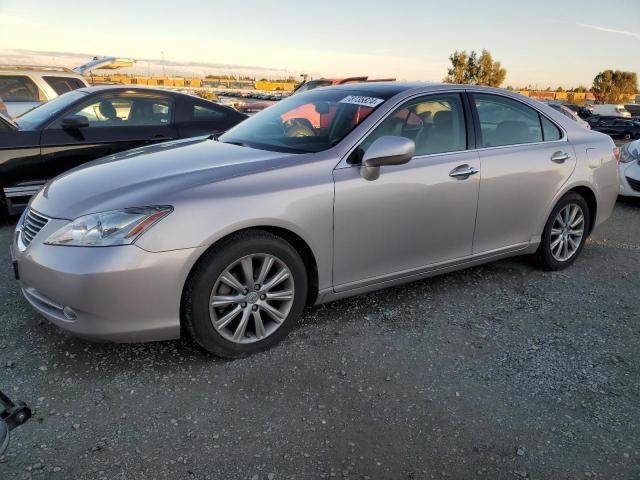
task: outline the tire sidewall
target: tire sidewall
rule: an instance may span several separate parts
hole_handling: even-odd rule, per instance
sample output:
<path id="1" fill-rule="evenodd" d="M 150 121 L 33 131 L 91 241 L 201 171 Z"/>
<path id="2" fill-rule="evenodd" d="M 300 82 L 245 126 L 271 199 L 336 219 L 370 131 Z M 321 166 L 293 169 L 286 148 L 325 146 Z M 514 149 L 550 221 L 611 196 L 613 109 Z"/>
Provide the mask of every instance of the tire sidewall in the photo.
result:
<path id="1" fill-rule="evenodd" d="M 544 229 L 539 253 L 544 267 L 549 270 L 561 270 L 568 267 L 573 264 L 580 255 L 585 244 L 591 227 L 590 220 L 590 213 L 588 205 L 582 196 L 576 193 L 571 192 L 560 199 L 552 211 L 548 219 Z M 577 204 L 582 210 L 584 217 L 584 233 L 579 246 L 577 250 L 572 257 L 565 261 L 560 261 L 556 260 L 551 252 L 551 230 L 559 212 L 569 204 Z"/>
<path id="2" fill-rule="evenodd" d="M 265 232 L 265 234 L 244 235 L 231 239 L 210 252 L 202 261 L 197 271 L 190 280 L 189 293 L 190 297 L 187 301 L 186 315 L 187 327 L 192 336 L 203 348 L 217 355 L 230 358 L 241 357 L 271 348 L 283 339 L 295 325 L 305 306 L 307 294 L 307 281 L 305 265 L 300 256 L 292 246 L 283 239 Z M 209 310 L 210 296 L 214 285 L 221 273 L 233 262 L 247 255 L 260 253 L 269 254 L 281 260 L 292 273 L 295 292 L 293 303 L 287 317 L 276 331 L 265 339 L 256 342 L 245 344 L 234 343 L 223 337 L 212 325 Z"/>

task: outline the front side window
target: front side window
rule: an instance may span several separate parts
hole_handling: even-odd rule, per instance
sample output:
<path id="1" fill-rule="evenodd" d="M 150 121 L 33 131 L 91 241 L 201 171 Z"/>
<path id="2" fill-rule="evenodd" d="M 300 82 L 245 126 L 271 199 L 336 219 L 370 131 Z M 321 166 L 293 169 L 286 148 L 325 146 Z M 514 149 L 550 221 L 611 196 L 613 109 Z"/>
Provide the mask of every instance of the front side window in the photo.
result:
<path id="1" fill-rule="evenodd" d="M 236 144 L 258 149 L 295 153 L 310 153 L 323 151 L 333 147 L 383 103 L 389 97 L 381 92 L 336 88 L 322 90 L 314 90 L 287 98 L 237 125 L 219 138 L 220 142 Z"/>
<path id="2" fill-rule="evenodd" d="M 80 106 L 77 110 L 68 113 L 68 115 L 80 115 L 85 117 L 89 122 L 90 127 L 137 126 L 158 126 L 170 124 L 171 118 L 171 104 L 169 99 L 161 97 L 141 96 L 124 95 L 120 96 L 116 95 L 92 100 Z"/>
<path id="3" fill-rule="evenodd" d="M 76 78 L 70 77 L 43 76 L 42 78 L 50 85 L 57 95 L 61 95 L 70 91 L 85 87 L 85 84 L 80 80 Z"/>
<path id="4" fill-rule="evenodd" d="M 6 102 L 43 102 L 47 100 L 44 95 L 33 81 L 29 77 L 22 75 L 0 75 L 0 97 Z"/>
<path id="5" fill-rule="evenodd" d="M 70 107 L 81 99 L 87 96 L 87 93 L 81 90 L 75 90 L 61 95 L 48 102 L 44 103 L 29 111 L 19 116 L 16 121 L 20 127 L 27 129 L 36 128 L 40 128 L 53 119 L 56 115 Z"/>
<path id="6" fill-rule="evenodd" d="M 486 147 L 491 147 L 542 142 L 543 138 L 540 116 L 536 110 L 520 102 L 496 95 L 484 94 L 473 94 L 474 101 L 479 119 L 481 135 L 481 146 Z"/>
<path id="7" fill-rule="evenodd" d="M 400 136 L 413 140 L 415 144 L 415 156 L 461 151 L 467 149 L 467 140 L 463 105 L 459 94 L 444 94 L 442 95 L 431 95 L 412 100 L 402 105 L 381 122 L 359 146 L 349 159 L 349 163 L 360 163 L 365 152 L 375 140 L 383 136 Z"/>

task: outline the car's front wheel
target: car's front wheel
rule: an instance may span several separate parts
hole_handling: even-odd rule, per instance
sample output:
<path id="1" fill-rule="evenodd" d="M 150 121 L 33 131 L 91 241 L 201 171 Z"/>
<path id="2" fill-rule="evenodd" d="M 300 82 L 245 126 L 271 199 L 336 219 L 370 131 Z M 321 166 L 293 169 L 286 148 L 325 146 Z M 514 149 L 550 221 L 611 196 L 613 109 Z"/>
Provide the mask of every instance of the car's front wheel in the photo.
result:
<path id="1" fill-rule="evenodd" d="M 222 357 L 233 358 L 247 355 L 270 348 L 283 339 L 294 326 L 306 303 L 307 289 L 307 280 L 304 262 L 294 248 L 282 238 L 267 232 L 257 230 L 242 232 L 228 237 L 209 251 L 199 262 L 187 283 L 183 300 L 183 320 L 188 331 L 197 343 L 210 352 Z"/>
<path id="2" fill-rule="evenodd" d="M 571 192 L 561 198 L 551 213 L 543 231 L 540 245 L 536 254 L 537 263 L 546 270 L 560 270 L 568 267 L 576 260 L 583 248 L 590 230 L 590 215 L 588 205 L 582 196 L 575 192 Z"/>

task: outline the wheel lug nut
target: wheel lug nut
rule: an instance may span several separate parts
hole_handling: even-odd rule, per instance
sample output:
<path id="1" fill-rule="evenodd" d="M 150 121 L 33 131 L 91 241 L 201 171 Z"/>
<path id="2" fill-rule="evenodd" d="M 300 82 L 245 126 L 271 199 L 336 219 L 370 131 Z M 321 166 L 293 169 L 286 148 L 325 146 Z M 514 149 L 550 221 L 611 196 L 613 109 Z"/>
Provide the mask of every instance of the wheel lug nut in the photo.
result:
<path id="1" fill-rule="evenodd" d="M 257 311 L 258 310 L 258 306 L 257 305 L 253 305 L 252 309 L 253 311 Z"/>
<path id="2" fill-rule="evenodd" d="M 261 288 L 260 284 L 256 284 L 254 288 L 256 289 L 254 290 L 260 290 L 260 286 Z"/>
<path id="3" fill-rule="evenodd" d="M 266 299 L 266 295 L 264 294 L 263 293 L 260 297 L 261 300 L 265 300 Z"/>
<path id="4" fill-rule="evenodd" d="M 242 302 L 241 305 L 242 308 L 246 308 L 247 304 L 246 302 Z"/>
<path id="5" fill-rule="evenodd" d="M 245 295 L 248 294 L 248 289 L 244 289 L 243 292 Z"/>

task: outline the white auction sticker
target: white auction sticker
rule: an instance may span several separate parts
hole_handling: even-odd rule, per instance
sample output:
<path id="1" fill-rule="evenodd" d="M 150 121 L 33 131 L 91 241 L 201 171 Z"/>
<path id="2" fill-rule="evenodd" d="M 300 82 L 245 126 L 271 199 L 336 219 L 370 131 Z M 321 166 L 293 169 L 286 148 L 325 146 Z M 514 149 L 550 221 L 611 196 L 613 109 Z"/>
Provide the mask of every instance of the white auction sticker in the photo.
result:
<path id="1" fill-rule="evenodd" d="M 375 107 L 384 102 L 384 100 L 379 98 L 363 96 L 351 95 L 342 99 L 339 103 L 345 103 L 358 105 L 370 107 Z"/>

